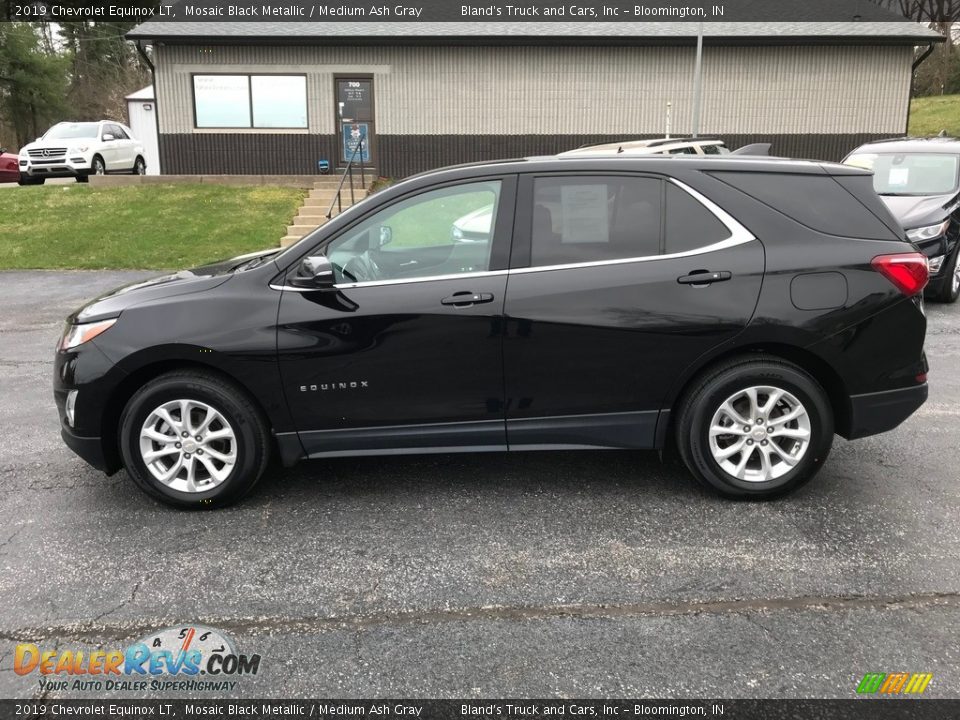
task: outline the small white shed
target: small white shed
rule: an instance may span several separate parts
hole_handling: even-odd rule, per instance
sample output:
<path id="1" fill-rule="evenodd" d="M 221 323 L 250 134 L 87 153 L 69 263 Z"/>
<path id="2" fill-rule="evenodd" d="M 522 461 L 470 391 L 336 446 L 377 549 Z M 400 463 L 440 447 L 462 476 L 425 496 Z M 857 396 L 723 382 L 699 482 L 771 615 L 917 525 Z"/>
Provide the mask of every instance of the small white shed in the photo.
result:
<path id="1" fill-rule="evenodd" d="M 129 125 L 134 135 L 143 145 L 148 175 L 159 175 L 161 171 L 158 147 L 157 112 L 154 90 L 152 85 L 126 96 Z"/>

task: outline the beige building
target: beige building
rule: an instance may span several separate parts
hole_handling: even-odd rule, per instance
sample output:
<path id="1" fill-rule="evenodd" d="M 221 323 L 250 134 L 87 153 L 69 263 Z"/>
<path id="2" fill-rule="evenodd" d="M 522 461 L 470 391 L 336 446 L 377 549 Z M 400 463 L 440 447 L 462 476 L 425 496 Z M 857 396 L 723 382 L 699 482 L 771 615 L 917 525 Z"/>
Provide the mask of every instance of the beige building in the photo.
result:
<path id="1" fill-rule="evenodd" d="M 593 143 L 691 132 L 697 23 L 183 23 L 147 22 L 128 36 L 152 48 L 161 164 L 164 173 L 313 173 L 323 161 L 333 168 L 360 154 L 383 175 L 399 176 L 454 163 L 554 153 Z M 832 23 L 706 23 L 703 62 L 702 134 L 721 136 L 732 147 L 752 142 L 772 142 L 774 154 L 836 160 L 864 141 L 901 135 L 906 131 L 912 71 L 920 50 L 940 39 L 933 31 L 911 22 L 840 22 Z"/>

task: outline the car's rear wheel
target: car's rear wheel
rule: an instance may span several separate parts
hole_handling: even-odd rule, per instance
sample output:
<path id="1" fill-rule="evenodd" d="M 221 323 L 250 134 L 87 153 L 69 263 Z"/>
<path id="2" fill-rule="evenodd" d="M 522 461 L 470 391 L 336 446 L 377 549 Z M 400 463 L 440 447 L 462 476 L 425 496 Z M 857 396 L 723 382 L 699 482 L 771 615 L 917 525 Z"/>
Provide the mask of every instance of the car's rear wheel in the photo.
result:
<path id="1" fill-rule="evenodd" d="M 106 174 L 106 170 L 104 160 L 98 155 L 93 157 L 91 164 L 91 174 L 101 176 Z"/>
<path id="2" fill-rule="evenodd" d="M 942 288 L 937 297 L 939 301 L 947 303 L 955 303 L 960 295 L 960 256 L 960 242 L 957 246 L 946 260 L 945 275 Z"/>
<path id="3" fill-rule="evenodd" d="M 137 175 L 146 175 L 146 165 L 144 160 L 142 157 L 138 156 L 132 169 L 132 174 Z"/>
<path id="4" fill-rule="evenodd" d="M 129 475 L 142 490 L 168 504 L 186 508 L 212 508 L 225 506 L 237 500 L 252 488 L 263 472 L 269 459 L 269 434 L 259 411 L 244 391 L 220 377 L 200 371 L 167 373 L 146 384 L 127 403 L 120 420 L 119 439 L 123 460 Z"/>
<path id="5" fill-rule="evenodd" d="M 779 359 L 745 355 L 719 366 L 700 379 L 682 401 L 676 429 L 676 438 L 682 458 L 693 475 L 703 484 L 729 497 L 762 499 L 782 495 L 808 482 L 822 466 L 831 448 L 834 429 L 832 410 L 827 395 L 815 379 L 796 365 Z"/>

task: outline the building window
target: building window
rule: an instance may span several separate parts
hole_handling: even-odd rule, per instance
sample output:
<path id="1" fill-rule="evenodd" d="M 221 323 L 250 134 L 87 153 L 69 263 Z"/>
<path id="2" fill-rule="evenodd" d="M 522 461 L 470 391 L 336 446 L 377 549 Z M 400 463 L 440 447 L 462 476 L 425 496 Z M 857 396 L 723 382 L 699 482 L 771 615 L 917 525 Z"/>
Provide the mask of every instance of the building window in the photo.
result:
<path id="1" fill-rule="evenodd" d="M 193 75 L 195 118 L 197 128 L 307 128 L 306 76 L 301 75 Z"/>

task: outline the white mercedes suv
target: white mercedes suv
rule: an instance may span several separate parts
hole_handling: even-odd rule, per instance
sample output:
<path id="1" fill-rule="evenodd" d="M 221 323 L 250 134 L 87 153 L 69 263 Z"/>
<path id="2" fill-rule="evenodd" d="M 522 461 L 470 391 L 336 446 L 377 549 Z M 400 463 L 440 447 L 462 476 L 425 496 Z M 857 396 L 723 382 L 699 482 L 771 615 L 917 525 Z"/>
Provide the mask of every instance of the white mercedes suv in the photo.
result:
<path id="1" fill-rule="evenodd" d="M 26 145 L 19 152 L 20 185 L 42 184 L 49 177 L 74 177 L 80 182 L 86 182 L 90 174 L 99 175 L 119 173 L 146 174 L 146 165 L 143 145 L 134 138 L 129 128 L 117 122 L 104 120 L 93 122 L 62 122 L 55 125 L 34 142 Z"/>

